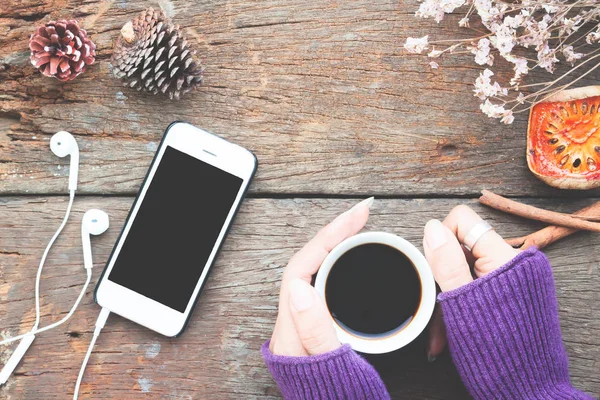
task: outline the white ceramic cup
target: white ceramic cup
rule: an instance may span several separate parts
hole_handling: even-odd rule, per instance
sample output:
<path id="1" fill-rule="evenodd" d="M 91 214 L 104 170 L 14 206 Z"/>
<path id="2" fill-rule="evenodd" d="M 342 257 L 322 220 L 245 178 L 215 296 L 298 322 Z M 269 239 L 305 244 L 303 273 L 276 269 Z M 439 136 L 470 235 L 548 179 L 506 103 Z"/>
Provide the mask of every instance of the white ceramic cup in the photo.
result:
<path id="1" fill-rule="evenodd" d="M 413 318 L 406 326 L 387 334 L 377 335 L 361 334 L 350 330 L 334 321 L 334 325 L 340 342 L 350 344 L 353 349 L 362 353 L 379 354 L 395 351 L 407 345 L 420 335 L 426 327 L 433 313 L 436 297 L 436 290 L 435 281 L 430 266 L 421 252 L 413 245 L 401 237 L 386 232 L 366 232 L 348 238 L 335 247 L 324 260 L 316 276 L 315 287 L 327 305 L 325 293 L 326 284 L 330 271 L 338 259 L 352 248 L 362 245 L 372 243 L 384 244 L 396 249 L 408 257 L 413 264 L 418 274 L 421 287 L 421 300 L 418 308 Z"/>

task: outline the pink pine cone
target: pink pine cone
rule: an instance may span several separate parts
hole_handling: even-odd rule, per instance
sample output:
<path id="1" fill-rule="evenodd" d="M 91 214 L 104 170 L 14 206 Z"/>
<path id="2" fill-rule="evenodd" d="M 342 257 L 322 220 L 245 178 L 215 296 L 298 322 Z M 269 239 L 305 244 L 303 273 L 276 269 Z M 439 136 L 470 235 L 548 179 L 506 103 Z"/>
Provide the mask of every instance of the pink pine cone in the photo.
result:
<path id="1" fill-rule="evenodd" d="M 57 78 L 61 81 L 71 80 L 85 71 L 85 66 L 92 64 L 95 60 L 95 44 L 88 38 L 85 30 L 81 29 L 75 20 L 62 20 L 58 21 L 51 21 L 40 27 L 31 36 L 29 43 L 31 54 L 30 58 L 32 65 L 38 68 L 44 75 Z"/>

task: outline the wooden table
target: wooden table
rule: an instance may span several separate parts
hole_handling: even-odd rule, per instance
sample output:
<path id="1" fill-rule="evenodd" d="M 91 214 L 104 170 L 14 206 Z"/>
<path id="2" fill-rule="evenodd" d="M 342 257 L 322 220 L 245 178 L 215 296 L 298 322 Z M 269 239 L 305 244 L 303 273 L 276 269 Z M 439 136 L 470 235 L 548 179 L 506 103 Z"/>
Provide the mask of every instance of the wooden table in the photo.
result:
<path id="1" fill-rule="evenodd" d="M 82 262 L 79 221 L 85 210 L 96 206 L 110 213 L 111 229 L 93 242 L 95 284 L 167 124 L 182 119 L 255 151 L 261 165 L 184 336 L 171 340 L 112 315 L 97 344 L 85 376 L 82 398 L 105 399 L 274 399 L 280 396 L 260 357 L 259 348 L 270 335 L 276 315 L 279 280 L 288 258 L 324 224 L 365 196 L 377 196 L 367 229 L 394 232 L 420 246 L 425 221 L 443 217 L 455 205 L 467 203 L 483 214 L 503 236 L 522 235 L 542 226 L 480 207 L 474 199 L 484 187 L 544 207 L 571 212 L 599 199 L 600 191 L 570 192 L 554 190 L 531 176 L 525 161 L 526 114 L 508 128 L 481 115 L 471 86 L 479 71 L 466 55 L 440 61 L 441 69 L 432 71 L 423 57 L 403 55 L 402 42 L 408 35 L 460 36 L 455 17 L 440 25 L 414 17 L 417 0 L 245 1 L 188 0 L 134 1 L 0 0 L 0 336 L 8 337 L 30 329 L 34 316 L 33 282 L 43 249 L 59 224 L 67 204 L 68 161 L 54 157 L 49 148 L 49 137 L 61 129 L 75 134 L 81 151 L 79 188 L 71 220 L 48 258 L 42 281 L 42 325 L 61 319 L 71 306 L 85 278 Z M 113 41 L 124 23 L 148 5 L 160 6 L 180 24 L 201 55 L 207 72 L 204 86 L 178 103 L 128 90 L 109 75 L 108 65 Z M 573 385 L 600 396 L 600 307 L 600 235 L 580 233 L 546 249 L 554 267 L 565 344 L 570 358 Z M 12 378 L 0 390 L 0 397 L 8 399 L 63 399 L 70 396 L 99 311 L 90 290 L 70 322 L 39 337 Z M 98 61 L 73 82 L 65 84 L 42 76 L 30 66 L 27 39 L 37 25 L 49 19 L 76 17 L 98 45 Z M 428 364 L 422 347 L 407 352 L 373 359 L 395 399 L 461 399 L 468 398 L 447 354 Z M 4 364 L 15 346 L 0 348 L 0 364 Z"/>

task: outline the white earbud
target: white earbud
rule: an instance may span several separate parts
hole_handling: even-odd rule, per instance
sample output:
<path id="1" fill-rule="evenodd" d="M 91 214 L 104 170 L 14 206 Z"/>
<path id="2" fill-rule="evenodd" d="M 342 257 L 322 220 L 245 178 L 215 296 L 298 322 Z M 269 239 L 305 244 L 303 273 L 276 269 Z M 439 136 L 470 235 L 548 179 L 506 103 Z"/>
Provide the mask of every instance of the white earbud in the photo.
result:
<path id="1" fill-rule="evenodd" d="M 106 212 L 98 209 L 89 209 L 84 215 L 82 219 L 81 231 L 84 263 L 88 276 L 89 281 L 93 264 L 90 239 L 90 235 L 99 235 L 105 232 L 109 227 L 109 218 Z M 81 367 L 76 383 L 73 399 L 77 400 L 84 372 L 94 345 L 107 319 L 110 312 L 106 309 L 102 309 L 100 316 L 96 323 L 93 337 Z"/>
<path id="2" fill-rule="evenodd" d="M 99 235 L 105 232 L 109 226 L 109 218 L 106 212 L 98 209 L 89 209 L 84 215 L 82 219 L 81 230 L 84 261 L 84 267 L 90 270 L 93 266 L 92 254 L 91 250 L 90 235 Z"/>
<path id="3" fill-rule="evenodd" d="M 78 177 L 79 155 L 79 149 L 75 139 L 69 132 L 61 131 L 53 135 L 50 141 L 50 146 L 53 153 L 57 156 L 62 158 L 70 155 L 69 186 L 68 184 L 69 191 L 73 192 L 76 190 Z"/>

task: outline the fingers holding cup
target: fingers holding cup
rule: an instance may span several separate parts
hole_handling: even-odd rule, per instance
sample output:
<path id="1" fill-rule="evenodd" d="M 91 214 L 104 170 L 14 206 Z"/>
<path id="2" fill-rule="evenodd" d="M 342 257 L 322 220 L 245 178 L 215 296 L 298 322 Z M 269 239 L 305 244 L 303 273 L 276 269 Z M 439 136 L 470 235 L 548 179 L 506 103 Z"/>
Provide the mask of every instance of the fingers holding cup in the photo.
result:
<path id="1" fill-rule="evenodd" d="M 270 349 L 274 354 L 290 356 L 301 356 L 309 354 L 303 344 L 298 332 L 295 321 L 290 308 L 290 283 L 297 279 L 304 281 L 308 285 L 311 280 L 312 275 L 318 271 L 324 259 L 335 246 L 346 238 L 355 234 L 363 228 L 369 218 L 369 210 L 374 201 L 372 197 L 362 201 L 336 218 L 316 234 L 314 238 L 292 257 L 284 271 L 279 298 L 279 311 L 271 340 Z"/>
<path id="2" fill-rule="evenodd" d="M 337 217 L 330 223 L 324 227 L 299 251 L 294 255 L 286 267 L 285 276 L 286 279 L 292 279 L 299 278 L 309 282 L 311 278 L 318 270 L 321 264 L 325 258 L 333 248 L 345 239 L 358 233 L 365 225 L 369 217 L 369 211 L 375 198 L 371 197 L 362 201 Z"/>
<path id="3" fill-rule="evenodd" d="M 425 227 L 423 244 L 426 258 L 431 268 L 436 281 L 443 292 L 455 289 L 471 282 L 473 279 L 470 272 L 470 268 L 460 244 L 452 231 L 438 220 L 429 220 Z"/>
<path id="4" fill-rule="evenodd" d="M 341 346 L 333 324 L 333 320 L 326 307 L 323 301 L 315 289 L 308 283 L 300 279 L 295 279 L 290 282 L 290 308 L 292 317 L 301 343 L 308 355 L 322 354 L 336 349 Z"/>
<path id="5" fill-rule="evenodd" d="M 437 303 L 435 309 L 428 326 L 427 356 L 429 362 L 433 362 L 443 351 L 446 346 L 447 342 L 446 332 L 441 307 Z"/>
<path id="6" fill-rule="evenodd" d="M 485 222 L 478 214 L 469 207 L 465 205 L 459 205 L 450 212 L 444 221 L 443 224 L 451 230 L 461 244 L 471 246 L 470 250 L 475 260 L 475 273 L 479 278 L 507 263 L 519 253 L 519 251 L 510 246 L 497 232 L 492 229 L 485 229 Z"/>

